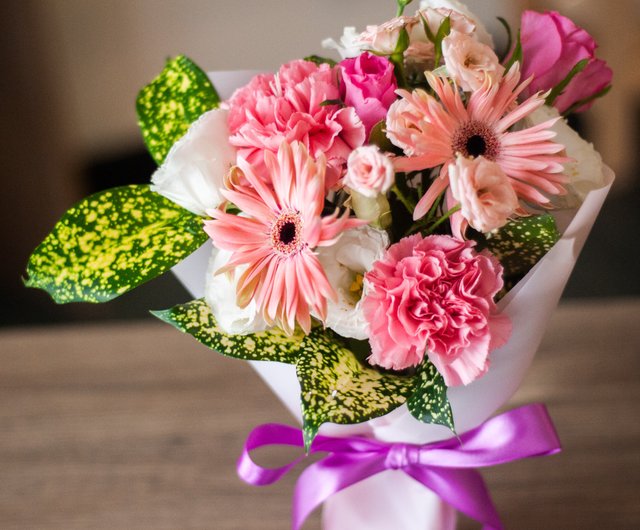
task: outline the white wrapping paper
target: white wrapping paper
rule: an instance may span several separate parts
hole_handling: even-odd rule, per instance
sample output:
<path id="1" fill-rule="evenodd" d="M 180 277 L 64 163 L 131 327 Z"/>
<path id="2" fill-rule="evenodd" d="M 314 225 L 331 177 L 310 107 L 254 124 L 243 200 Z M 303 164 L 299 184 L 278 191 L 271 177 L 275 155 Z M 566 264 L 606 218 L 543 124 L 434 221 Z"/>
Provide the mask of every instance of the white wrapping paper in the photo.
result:
<path id="1" fill-rule="evenodd" d="M 457 431 L 462 433 L 484 422 L 513 395 L 522 382 L 577 259 L 613 181 L 614 175 L 610 169 L 605 168 L 606 186 L 589 193 L 579 211 L 558 211 L 557 221 L 563 236 L 544 258 L 497 305 L 512 320 L 513 332 L 507 344 L 491 354 L 491 365 L 487 374 L 468 386 L 451 388 L 448 392 Z M 400 471 L 387 471 L 353 486 L 333 496 L 324 506 L 323 527 L 327 530 L 447 530 L 455 528 L 455 512 L 428 490 Z M 385 416 L 362 424 L 347 426 L 326 424 L 320 433 L 336 436 L 362 435 L 392 442 L 425 443 L 450 437 L 451 433 L 445 427 L 421 423 L 411 416 L 405 405 Z M 270 362 L 252 361 L 252 366 L 297 419 L 301 422 L 300 391 L 294 366 Z M 174 268 L 173 272 L 195 298 L 203 297 L 206 268 L 211 250 L 210 243 L 205 245 Z M 223 99 L 229 97 L 233 88 L 247 83 L 256 72 L 218 72 L 209 74 Z"/>

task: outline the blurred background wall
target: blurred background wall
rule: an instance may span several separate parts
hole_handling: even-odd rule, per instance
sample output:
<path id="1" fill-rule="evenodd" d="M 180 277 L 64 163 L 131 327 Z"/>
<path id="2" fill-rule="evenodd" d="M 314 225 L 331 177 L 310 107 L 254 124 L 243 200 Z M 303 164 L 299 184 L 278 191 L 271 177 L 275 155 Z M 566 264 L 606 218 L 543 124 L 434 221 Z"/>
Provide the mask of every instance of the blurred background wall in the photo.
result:
<path id="1" fill-rule="evenodd" d="M 75 319 L 122 318 L 142 317 L 148 308 L 162 308 L 186 300 L 187 296 L 170 276 L 156 280 L 121 299 L 102 306 L 54 306 L 45 293 L 24 289 L 20 280 L 29 254 L 69 206 L 89 192 L 125 183 L 147 182 L 155 166 L 146 153 L 137 128 L 134 104 L 137 91 L 161 70 L 165 59 L 183 52 L 206 70 L 245 69 L 276 69 L 282 62 L 322 51 L 320 43 L 325 36 L 340 37 L 344 25 L 363 26 L 388 20 L 395 12 L 394 0 L 248 0 L 237 2 L 210 0 L 11 0 L 0 3 L 0 47 L 3 59 L 0 86 L 2 113 L 0 124 L 2 255 L 0 262 L 0 291 L 3 300 L 0 323 L 6 325 Z M 637 167 L 640 136 L 640 62 L 636 59 L 640 43 L 640 0 L 618 0 L 609 3 L 598 0 L 478 0 L 466 2 L 483 19 L 500 42 L 504 42 L 502 30 L 495 17 L 501 14 L 517 28 L 521 9 L 556 9 L 587 29 L 600 43 L 599 55 L 614 68 L 614 90 L 581 118 L 580 125 L 618 175 L 612 196 L 570 284 L 567 295 L 582 296 L 640 294 L 638 280 L 628 270 L 640 252 L 627 244 L 632 230 L 640 228 Z"/>

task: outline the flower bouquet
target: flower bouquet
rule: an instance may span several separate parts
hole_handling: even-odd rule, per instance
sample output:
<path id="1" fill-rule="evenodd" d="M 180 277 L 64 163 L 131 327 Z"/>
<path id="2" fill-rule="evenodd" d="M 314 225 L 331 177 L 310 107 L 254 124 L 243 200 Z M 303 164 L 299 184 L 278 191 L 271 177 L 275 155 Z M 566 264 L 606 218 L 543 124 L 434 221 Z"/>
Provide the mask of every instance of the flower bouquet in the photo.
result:
<path id="1" fill-rule="evenodd" d="M 515 42 L 507 23 L 508 51 L 499 57 L 484 26 L 459 2 L 430 0 L 410 16 L 403 13 L 409 1 L 399 0 L 396 18 L 360 33 L 347 27 L 339 43 L 329 39 L 323 44 L 340 52 L 340 62 L 314 55 L 282 65 L 277 73 L 225 72 L 206 74 L 183 55 L 167 62 L 161 74 L 138 94 L 137 109 L 143 138 L 158 166 L 150 185 L 120 187 L 93 195 L 69 210 L 29 259 L 27 285 L 47 290 L 56 302 L 106 302 L 171 269 L 197 299 L 154 314 L 221 354 L 249 361 L 303 425 L 298 441 L 307 451 L 326 450 L 336 457 L 327 440 L 357 437 L 358 443 L 399 443 L 386 456 L 387 467 L 345 480 L 293 512 L 298 527 L 309 510 L 325 500 L 325 528 L 450 528 L 455 521 L 453 506 L 497 528 L 500 522 L 479 503 L 447 493 L 413 468 L 422 462 L 411 444 L 441 443 L 450 437 L 471 447 L 484 431 L 474 431 L 517 390 L 613 178 L 596 151 L 569 126 L 563 116 L 587 109 L 610 88 L 611 70 L 595 56 L 593 38 L 558 13 L 525 12 Z M 263 445 L 258 436 L 297 446 L 297 435 L 267 426 L 248 441 L 248 450 Z M 264 478 L 247 457 L 238 465 L 242 477 L 254 483 L 270 483 L 281 475 Z M 472 475 L 447 476 L 454 490 L 467 488 Z M 531 429 L 511 429 L 512 442 L 526 445 Z M 316 469 L 314 489 L 324 488 Z M 529 455 L 554 452 L 540 446 Z"/>

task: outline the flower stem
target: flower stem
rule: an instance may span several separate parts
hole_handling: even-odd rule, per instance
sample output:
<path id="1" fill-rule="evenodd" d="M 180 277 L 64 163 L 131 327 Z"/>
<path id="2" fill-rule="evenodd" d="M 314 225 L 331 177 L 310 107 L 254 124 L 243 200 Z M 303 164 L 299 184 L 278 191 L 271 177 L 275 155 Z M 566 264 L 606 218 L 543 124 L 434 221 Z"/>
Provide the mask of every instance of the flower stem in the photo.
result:
<path id="1" fill-rule="evenodd" d="M 405 207 L 410 214 L 412 214 L 415 208 L 415 204 L 399 189 L 397 185 L 393 185 L 391 190 Z"/>
<path id="2" fill-rule="evenodd" d="M 438 226 L 439 226 L 448 219 L 455 213 L 461 209 L 461 205 L 459 204 L 449 210 L 430 226 L 428 230 L 428 234 L 432 234 Z"/>

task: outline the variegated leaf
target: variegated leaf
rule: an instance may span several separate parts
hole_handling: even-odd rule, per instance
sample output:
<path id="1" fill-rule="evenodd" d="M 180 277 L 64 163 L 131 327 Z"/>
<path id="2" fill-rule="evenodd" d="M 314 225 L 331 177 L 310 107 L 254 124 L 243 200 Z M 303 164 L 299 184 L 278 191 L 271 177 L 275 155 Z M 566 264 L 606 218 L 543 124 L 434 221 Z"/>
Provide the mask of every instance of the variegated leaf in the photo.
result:
<path id="1" fill-rule="evenodd" d="M 183 55 L 168 61 L 159 76 L 141 90 L 137 97 L 136 108 L 143 137 L 151 155 L 158 164 L 162 163 L 173 144 L 185 134 L 190 125 L 204 113 L 218 106 L 220 99 L 207 74 Z"/>
<path id="2" fill-rule="evenodd" d="M 200 342 L 210 348 L 226 356 L 248 360 L 254 360 L 275 361 L 292 364 L 296 362 L 301 347 L 303 343 L 304 334 L 300 332 L 288 337 L 281 329 L 277 328 L 258 333 L 243 335 L 233 335 L 225 333 L 219 328 L 211 311 L 205 300 L 200 299 L 162 311 L 152 311 L 153 315 L 182 331 L 191 335 Z"/>
<path id="3" fill-rule="evenodd" d="M 326 422 L 341 424 L 351 424 L 363 422 L 388 413 L 404 403 L 413 388 L 413 378 L 405 376 L 384 373 L 360 363 L 351 351 L 338 342 L 334 334 L 321 328 L 317 328 L 305 339 L 297 365 L 297 373 L 301 388 L 301 395 L 303 411 L 303 430 L 305 445 L 307 451 L 321 425 Z"/>
<path id="4" fill-rule="evenodd" d="M 414 379 L 415 381 L 413 392 L 407 402 L 408 409 L 415 418 L 422 422 L 443 425 L 454 431 L 454 425 L 452 411 L 450 404 L 447 397 L 447 387 L 442 376 L 438 372 L 434 365 L 425 358 L 425 359 L 419 367 Z"/>
<path id="5" fill-rule="evenodd" d="M 556 226 L 554 218 L 548 214 L 537 216 L 523 217 L 509 222 L 486 240 L 486 248 L 495 255 L 504 267 L 506 279 L 523 276 L 543 257 L 560 238 L 560 234 Z"/>
<path id="6" fill-rule="evenodd" d="M 30 257 L 27 267 L 28 278 L 25 285 L 46 290 L 57 303 L 78 302 L 106 302 L 163 273 L 194 251 L 206 241 L 207 237 L 202 228 L 202 219 L 150 190 L 148 185 L 120 187 L 98 193 L 83 200 L 68 211 Z"/>

